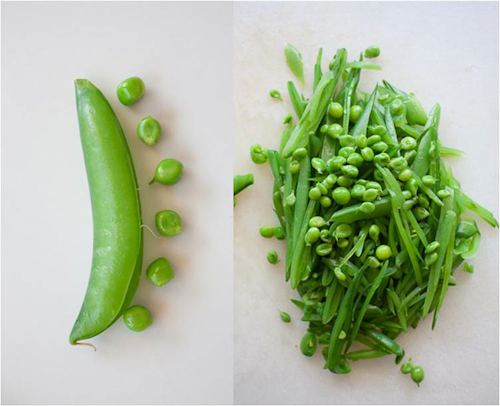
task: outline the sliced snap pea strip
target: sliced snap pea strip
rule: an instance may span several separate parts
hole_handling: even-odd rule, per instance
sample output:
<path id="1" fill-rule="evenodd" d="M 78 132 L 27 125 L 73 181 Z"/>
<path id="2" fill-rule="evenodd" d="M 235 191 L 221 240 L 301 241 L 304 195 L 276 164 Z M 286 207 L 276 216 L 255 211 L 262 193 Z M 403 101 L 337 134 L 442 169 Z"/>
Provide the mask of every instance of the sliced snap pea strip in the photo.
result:
<path id="1" fill-rule="evenodd" d="M 289 67 L 292 72 L 302 83 L 304 82 L 303 67 L 302 57 L 299 51 L 291 44 L 287 44 L 284 51 L 285 53 L 286 61 Z"/>
<path id="2" fill-rule="evenodd" d="M 300 119 L 307 105 L 307 103 L 304 99 L 302 95 L 297 90 L 295 85 L 292 81 L 288 81 L 287 86 L 288 91 L 290 99 L 291 102 L 297 116 Z"/>
<path id="3" fill-rule="evenodd" d="M 233 178 L 233 196 L 235 196 L 246 188 L 253 184 L 254 182 L 254 177 L 252 173 L 248 173 L 250 174 L 239 175 L 235 175 Z"/>

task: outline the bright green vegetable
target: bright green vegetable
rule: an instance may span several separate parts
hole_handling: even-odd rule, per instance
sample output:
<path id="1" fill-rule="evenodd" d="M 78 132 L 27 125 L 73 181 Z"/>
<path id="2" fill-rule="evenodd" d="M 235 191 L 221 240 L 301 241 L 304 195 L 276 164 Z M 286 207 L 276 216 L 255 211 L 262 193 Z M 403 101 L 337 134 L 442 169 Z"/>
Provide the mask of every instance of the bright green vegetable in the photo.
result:
<path id="1" fill-rule="evenodd" d="M 124 105 L 128 106 L 134 104 L 140 100 L 143 96 L 145 91 L 145 86 L 143 81 L 138 77 L 130 77 L 119 84 L 117 88 L 117 96 L 120 102 Z"/>
<path id="2" fill-rule="evenodd" d="M 274 89 L 272 90 L 271 90 L 269 94 L 271 98 L 282 101 L 282 98 L 281 94 L 278 90 Z"/>
<path id="3" fill-rule="evenodd" d="M 304 82 L 303 67 L 302 57 L 299 51 L 291 44 L 287 44 L 284 51 L 285 53 L 286 61 L 289 67 L 292 72 L 302 83 Z"/>
<path id="4" fill-rule="evenodd" d="M 262 164 L 266 162 L 267 162 L 268 158 L 267 156 L 267 152 L 262 146 L 258 144 L 253 144 L 250 149 L 250 153 L 252 161 L 256 164 Z"/>
<path id="5" fill-rule="evenodd" d="M 248 187 L 254 183 L 254 178 L 253 174 L 249 174 L 239 175 L 235 175 L 233 178 L 233 196 L 235 196 L 243 190 Z"/>
<path id="6" fill-rule="evenodd" d="M 379 56 L 380 54 L 380 50 L 378 46 L 374 45 L 371 46 L 365 49 L 364 53 L 365 57 L 370 58 L 375 58 Z"/>
<path id="7" fill-rule="evenodd" d="M 291 318 L 289 314 L 286 312 L 281 311 L 280 313 L 280 317 L 282 321 L 286 323 L 290 323 L 291 322 Z"/>
<path id="8" fill-rule="evenodd" d="M 162 210 L 156 214 L 155 219 L 155 223 L 157 231 L 162 235 L 167 237 L 176 236 L 182 232 L 182 221 L 179 215 L 175 211 L 171 210 Z"/>
<path id="9" fill-rule="evenodd" d="M 411 377 L 414 382 L 419 386 L 419 385 L 424 379 L 424 372 L 423 368 L 419 366 L 415 366 L 411 371 Z"/>
<path id="10" fill-rule="evenodd" d="M 155 170 L 155 174 L 149 184 L 158 183 L 165 185 L 172 185 L 177 183 L 181 179 L 183 172 L 183 164 L 175 159 L 163 159 L 157 166 Z"/>
<path id="11" fill-rule="evenodd" d="M 137 127 L 136 131 L 138 136 L 141 140 L 143 142 L 147 145 L 151 146 L 157 143 L 161 136 L 161 127 L 158 121 L 154 118 L 150 116 L 147 116 L 140 121 Z"/>
<path id="12" fill-rule="evenodd" d="M 174 271 L 169 261 L 165 257 L 160 257 L 153 261 L 148 267 L 146 271 L 146 274 L 149 280 L 156 286 L 160 287 L 166 284 L 174 278 Z"/>
<path id="13" fill-rule="evenodd" d="M 127 142 L 119 122 L 105 97 L 89 80 L 80 79 L 75 81 L 77 109 L 81 139 L 91 198 L 94 229 L 93 259 L 90 278 L 84 300 L 79 314 L 70 334 L 70 344 L 79 344 L 82 340 L 94 337 L 104 331 L 120 317 L 129 305 L 136 291 L 142 266 L 143 240 L 141 213 L 137 181 Z"/>
<path id="14" fill-rule="evenodd" d="M 273 251 L 269 251 L 266 256 L 269 263 L 272 264 L 276 264 L 279 262 L 279 258 L 277 253 L 274 249 Z"/>
<path id="15" fill-rule="evenodd" d="M 138 305 L 134 305 L 126 310 L 123 315 L 123 319 L 126 326 L 131 330 L 136 332 L 140 332 L 146 329 L 151 325 L 153 320 L 150 311 L 143 306 Z"/>

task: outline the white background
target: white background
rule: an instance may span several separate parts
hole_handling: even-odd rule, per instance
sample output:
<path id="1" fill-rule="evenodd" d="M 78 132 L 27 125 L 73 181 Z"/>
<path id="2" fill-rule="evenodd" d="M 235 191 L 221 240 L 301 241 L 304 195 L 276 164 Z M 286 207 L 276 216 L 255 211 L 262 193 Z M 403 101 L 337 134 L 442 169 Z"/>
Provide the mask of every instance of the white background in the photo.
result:
<path id="1" fill-rule="evenodd" d="M 465 191 L 498 214 L 498 5 L 494 3 L 344 3 L 239 3 L 235 5 L 236 167 L 238 173 L 255 172 L 256 184 L 239 196 L 235 214 L 235 399 L 237 403 L 434 404 L 467 404 L 498 403 L 498 234 L 483 223 L 481 248 L 473 263 L 477 270 L 472 276 L 457 270 L 458 285 L 449 291 L 436 328 L 433 332 L 428 319 L 399 340 L 408 354 L 425 369 L 426 377 L 420 389 L 395 366 L 392 358 L 354 362 L 352 374 L 340 376 L 324 371 L 321 354 L 309 360 L 296 347 L 307 326 L 300 319 L 300 311 L 288 300 L 295 295 L 284 282 L 283 265 L 268 265 L 264 254 L 270 249 L 277 249 L 283 259 L 284 243 L 262 239 L 257 232 L 260 225 L 276 223 L 271 200 L 272 178 L 268 165 L 254 166 L 249 159 L 248 147 L 255 142 L 277 149 L 282 128 L 281 119 L 291 110 L 287 96 L 282 104 L 268 97 L 269 89 L 278 88 L 286 96 L 286 82 L 291 76 L 283 56 L 284 43 L 291 42 L 301 51 L 305 62 L 307 80 L 304 93 L 310 95 L 312 70 L 318 46 L 324 46 L 324 60 L 329 60 L 338 47 L 347 47 L 352 60 L 367 46 L 373 43 L 380 45 L 381 55 L 377 62 L 383 66 L 383 72 L 363 72 L 360 89 L 371 89 L 376 81 L 386 78 L 402 89 L 415 92 L 428 109 L 436 101 L 442 105 L 441 136 L 445 144 L 467 151 L 466 157 L 453 160 L 453 168 Z M 281 323 L 278 313 L 279 309 L 289 311 L 293 319 L 291 324 Z"/>
<path id="2" fill-rule="evenodd" d="M 232 403 L 232 332 L 233 310 L 232 255 L 232 151 L 233 137 L 231 4 L 125 3 L 2 3 L 2 313 L 2 403 L 27 404 L 90 404 Z M 153 226 L 156 211 L 169 207 L 179 212 L 184 221 L 184 233 L 176 238 L 156 240 L 145 230 L 144 266 L 161 254 L 172 260 L 177 277 L 165 287 L 155 288 L 144 276 L 134 302 L 149 306 L 155 318 L 153 326 L 141 334 L 128 331 L 120 320 L 94 340 L 98 352 L 86 347 L 71 347 L 68 342 L 69 332 L 78 313 L 89 276 L 92 246 L 92 223 L 90 201 L 79 136 L 73 84 L 75 78 L 89 78 L 106 94 L 122 123 L 131 148 L 141 190 L 144 223 Z M 176 186 L 147 185 L 158 162 L 164 157 L 175 157 L 185 164 L 184 179 Z M 134 74 L 143 77 L 147 88 L 144 100 L 130 108 L 119 105 L 114 92 L 118 82 Z M 164 127 L 164 138 L 153 148 L 143 145 L 134 134 L 137 122 L 148 113 L 156 116 Z"/>

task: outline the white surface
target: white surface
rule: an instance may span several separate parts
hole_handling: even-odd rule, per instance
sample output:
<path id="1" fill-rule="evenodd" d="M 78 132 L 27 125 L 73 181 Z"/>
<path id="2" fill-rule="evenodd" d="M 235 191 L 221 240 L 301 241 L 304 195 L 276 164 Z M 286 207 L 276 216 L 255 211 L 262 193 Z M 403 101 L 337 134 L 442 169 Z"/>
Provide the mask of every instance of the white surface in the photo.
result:
<path id="1" fill-rule="evenodd" d="M 232 205 L 231 160 L 219 158 L 232 155 L 232 101 L 231 4 L 126 3 L 2 3 L 2 255 L 2 403 L 25 404 L 99 404 L 232 403 Z M 86 347 L 71 347 L 67 337 L 81 305 L 90 269 L 92 242 L 91 208 L 76 115 L 73 80 L 80 77 L 91 79 L 108 97 L 124 127 L 136 165 L 141 191 L 144 223 L 153 226 L 155 212 L 166 207 L 176 209 L 184 219 L 184 233 L 177 238 L 156 240 L 146 230 L 144 266 L 161 254 L 172 260 L 177 276 L 167 287 L 155 288 L 144 276 L 134 302 L 147 305 L 155 315 L 154 326 L 142 333 L 129 332 L 120 320 L 96 339 L 97 353 Z M 183 182 L 171 187 L 147 186 L 156 165 L 163 157 L 176 157 L 186 165 Z M 119 81 L 131 75 L 143 76 L 147 87 L 146 98 L 131 108 L 119 105 L 114 92 Z M 135 135 L 135 124 L 148 113 L 158 117 L 165 130 L 164 138 L 154 149 L 141 144 Z"/>
<path id="2" fill-rule="evenodd" d="M 275 247 L 283 259 L 284 243 L 262 239 L 258 234 L 258 226 L 276 223 L 271 204 L 272 177 L 267 165 L 255 167 L 249 159 L 248 148 L 253 142 L 278 148 L 283 116 L 290 110 L 288 99 L 283 104 L 273 101 L 268 95 L 269 89 L 278 88 L 286 95 L 286 80 L 292 77 L 284 61 L 283 48 L 286 41 L 294 44 L 302 53 L 306 66 L 306 77 L 312 78 L 312 69 L 318 46 L 324 46 L 324 59 L 330 58 L 338 47 L 346 47 L 352 58 L 372 43 L 380 44 L 382 72 L 364 72 L 360 89 L 370 89 L 376 81 L 385 78 L 407 90 L 414 90 L 427 108 L 438 100 L 442 106 L 442 124 L 440 134 L 445 144 L 468 151 L 466 156 L 453 162 L 454 171 L 466 191 L 498 215 L 498 7 L 496 3 L 481 4 L 454 3 L 329 3 L 235 3 L 236 162 L 235 173 L 255 172 L 256 184 L 240 196 L 235 213 L 235 402 L 240 403 L 401 404 L 450 403 L 469 404 L 498 403 L 498 233 L 482 223 L 481 250 L 473 262 L 476 267 L 474 276 L 457 272 L 458 285 L 449 291 L 436 329 L 432 331 L 428 319 L 400 340 L 408 355 L 425 368 L 426 378 L 419 390 L 408 377 L 402 376 L 391 358 L 353 363 L 353 373 L 338 377 L 324 370 L 321 354 L 309 360 L 299 352 L 297 345 L 306 327 L 300 320 L 300 312 L 288 300 L 294 294 L 284 281 L 282 266 L 274 267 L 266 262 L 265 253 Z M 290 325 L 280 322 L 278 309 L 289 311 L 294 321 Z M 309 96 L 310 78 L 304 91 Z"/>

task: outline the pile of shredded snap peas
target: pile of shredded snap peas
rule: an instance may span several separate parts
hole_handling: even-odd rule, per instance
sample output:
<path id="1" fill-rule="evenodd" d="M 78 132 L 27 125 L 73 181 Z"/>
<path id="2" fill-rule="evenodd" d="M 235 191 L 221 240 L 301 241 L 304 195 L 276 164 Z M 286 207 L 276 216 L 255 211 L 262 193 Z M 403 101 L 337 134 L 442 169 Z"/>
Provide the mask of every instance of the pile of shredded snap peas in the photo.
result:
<path id="1" fill-rule="evenodd" d="M 274 179 L 272 201 L 279 225 L 260 228 L 261 236 L 283 238 L 286 242 L 286 257 L 283 262 L 286 279 L 301 297 L 291 301 L 303 311 L 302 321 L 308 322 L 308 328 L 299 346 L 304 356 L 313 356 L 319 349 L 325 360 L 325 368 L 336 374 L 350 373 L 352 361 L 393 355 L 397 365 L 404 359 L 405 351 L 397 342 L 397 337 L 431 314 L 434 328 L 448 288 L 455 285 L 454 272 L 458 269 L 473 273 L 473 266 L 467 262 L 478 250 L 480 234 L 476 221 L 467 215 L 474 213 L 493 227 L 499 227 L 494 216 L 464 193 L 444 157 L 461 155 L 460 151 L 442 146 L 438 133 L 441 109 L 438 103 L 426 112 L 414 94 L 405 92 L 385 80 L 368 94 L 357 87 L 363 69 L 381 69 L 378 65 L 364 59 L 379 56 L 379 47 L 371 46 L 356 61 L 348 62 L 347 50 L 339 49 L 330 61 L 328 70 L 322 71 L 322 49 L 319 50 L 314 70 L 313 88 L 310 98 L 303 97 L 292 80 L 286 85 L 296 120 L 291 113 L 285 117 L 279 150 L 266 149 L 259 145 L 251 146 L 251 159 L 258 164 L 269 162 Z M 285 55 L 291 71 L 303 83 L 302 55 L 292 46 L 287 45 Z M 423 368 L 410 361 L 403 363 L 401 370 L 419 384 L 424 378 Z M 278 90 L 272 90 L 269 95 L 278 103 L 284 99 Z M 288 323 L 291 317 L 281 312 L 282 319 Z"/>

